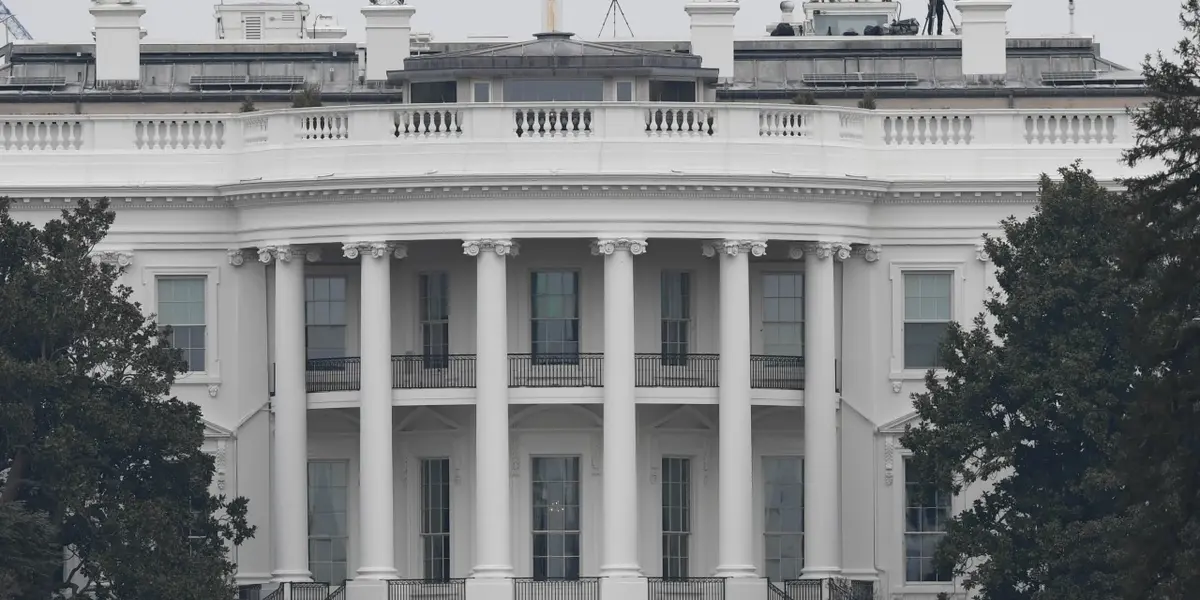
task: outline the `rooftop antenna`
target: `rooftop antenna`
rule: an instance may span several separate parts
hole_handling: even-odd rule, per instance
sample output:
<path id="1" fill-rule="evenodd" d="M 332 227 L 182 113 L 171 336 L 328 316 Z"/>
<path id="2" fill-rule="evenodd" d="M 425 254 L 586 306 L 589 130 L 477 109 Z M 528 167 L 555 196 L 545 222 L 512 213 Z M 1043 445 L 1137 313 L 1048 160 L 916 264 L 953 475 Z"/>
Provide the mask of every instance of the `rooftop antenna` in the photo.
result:
<path id="1" fill-rule="evenodd" d="M 33 38 L 7 6 L 0 0 L 0 23 L 3 23 L 10 39 L 23 40 L 32 40 Z"/>
<path id="2" fill-rule="evenodd" d="M 1076 9 L 1076 5 L 1075 0 L 1068 0 L 1069 16 L 1070 14 L 1069 23 L 1069 34 L 1072 36 L 1076 35 L 1075 14 Z"/>
<path id="3" fill-rule="evenodd" d="M 630 37 L 634 37 L 631 27 L 621 5 L 619 0 L 611 0 L 600 30 L 598 37 L 602 37 L 605 29 L 611 18 L 612 24 L 612 34 L 613 38 L 617 38 L 618 17 L 623 21 Z"/>

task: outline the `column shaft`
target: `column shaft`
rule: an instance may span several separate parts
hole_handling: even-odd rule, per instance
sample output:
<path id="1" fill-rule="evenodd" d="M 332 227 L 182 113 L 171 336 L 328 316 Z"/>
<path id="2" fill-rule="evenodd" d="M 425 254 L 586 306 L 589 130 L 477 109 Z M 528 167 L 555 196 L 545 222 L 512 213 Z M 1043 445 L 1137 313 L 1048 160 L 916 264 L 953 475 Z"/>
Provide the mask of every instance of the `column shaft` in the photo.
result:
<path id="1" fill-rule="evenodd" d="M 822 577 L 840 573 L 838 445 L 838 400 L 836 386 L 834 258 L 832 254 L 839 250 L 828 244 L 816 244 L 805 249 L 805 396 L 804 418 L 805 452 L 804 484 L 805 502 L 805 576 Z"/>
<path id="2" fill-rule="evenodd" d="M 645 243 L 640 240 L 600 240 L 596 246 L 599 253 L 604 255 L 605 272 L 604 287 L 604 344 L 603 481 L 604 551 L 601 572 L 606 577 L 641 577 L 637 549 L 638 515 L 637 437 L 635 389 L 635 312 L 634 255 L 644 251 Z"/>
<path id="3" fill-rule="evenodd" d="M 752 453 L 750 390 L 750 314 L 748 257 L 751 252 L 762 255 L 766 244 L 725 240 L 720 250 L 719 315 L 719 457 L 720 475 L 719 498 L 719 550 L 717 575 L 725 577 L 753 577 L 756 573 L 753 560 Z"/>
<path id="4" fill-rule="evenodd" d="M 510 505 L 508 378 L 507 297 L 506 257 L 512 242 L 494 241 L 467 248 L 468 253 L 477 252 L 477 343 L 476 458 L 476 564 L 472 573 L 475 578 L 503 578 L 512 576 Z"/>
<path id="5" fill-rule="evenodd" d="M 305 321 L 304 253 L 298 249 L 282 247 L 266 250 L 265 259 L 275 258 L 274 330 L 275 382 L 276 394 L 272 401 L 275 416 L 271 481 L 277 503 L 273 508 L 275 515 L 273 531 L 275 561 L 273 579 L 277 581 L 306 581 L 311 579 L 308 562 L 307 470 L 307 415 Z"/>
<path id="6" fill-rule="evenodd" d="M 393 579 L 398 577 L 394 557 L 394 503 L 391 356 L 391 299 L 390 246 L 362 248 L 360 355 L 361 364 L 359 485 L 360 495 L 360 566 L 357 571 L 358 579 Z M 358 248 L 347 249 L 347 255 L 360 253 Z"/>

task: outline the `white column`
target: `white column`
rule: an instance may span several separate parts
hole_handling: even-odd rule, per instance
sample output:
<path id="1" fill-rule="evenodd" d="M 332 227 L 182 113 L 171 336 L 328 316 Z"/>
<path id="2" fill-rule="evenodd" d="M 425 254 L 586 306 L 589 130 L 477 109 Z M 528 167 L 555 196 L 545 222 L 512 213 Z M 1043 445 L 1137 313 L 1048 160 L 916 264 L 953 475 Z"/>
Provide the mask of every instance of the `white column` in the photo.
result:
<path id="1" fill-rule="evenodd" d="M 506 257 L 515 250 L 512 240 L 484 239 L 464 241 L 463 247 L 466 254 L 477 258 L 476 423 L 476 502 L 475 564 L 472 575 L 477 579 L 511 578 L 513 574 L 511 554 L 508 381 L 507 296 Z"/>
<path id="2" fill-rule="evenodd" d="M 841 243 L 820 242 L 804 245 L 801 250 L 805 261 L 805 390 L 804 425 L 805 447 L 804 489 L 805 517 L 805 577 L 822 578 L 840 574 L 838 444 L 838 398 L 836 386 L 834 259 L 844 260 L 850 257 L 850 245 Z"/>
<path id="3" fill-rule="evenodd" d="M 634 257 L 645 252 L 647 245 L 645 239 L 599 239 L 593 246 L 593 254 L 604 255 L 604 341 L 603 482 L 604 550 L 600 575 L 609 578 L 636 578 L 642 575 L 638 559 L 638 507 L 635 382 L 635 315 Z"/>
<path id="4" fill-rule="evenodd" d="M 272 446 L 271 476 L 272 494 L 276 501 L 272 511 L 272 527 L 275 563 L 271 578 L 278 582 L 310 580 L 308 549 L 307 480 L 307 403 L 306 382 L 304 262 L 309 255 L 303 248 L 288 246 L 272 246 L 259 248 L 259 258 L 264 264 L 275 261 L 274 325 L 275 393 L 272 404 L 275 419 Z"/>
<path id="5" fill-rule="evenodd" d="M 739 578 L 756 576 L 753 549 L 752 431 L 750 397 L 751 390 L 750 371 L 750 314 L 749 255 L 762 256 L 766 253 L 766 242 L 747 240 L 724 240 L 706 248 L 706 254 L 718 254 L 720 262 L 719 305 L 719 473 L 719 542 L 717 576 Z"/>
<path id="6" fill-rule="evenodd" d="M 384 242 L 358 242 L 345 244 L 343 248 L 344 257 L 351 259 L 362 257 L 360 350 L 361 378 L 359 481 L 360 523 L 359 531 L 360 551 L 357 580 L 381 580 L 398 578 L 394 556 L 392 387 L 391 372 L 391 256 L 405 257 L 405 247 Z"/>

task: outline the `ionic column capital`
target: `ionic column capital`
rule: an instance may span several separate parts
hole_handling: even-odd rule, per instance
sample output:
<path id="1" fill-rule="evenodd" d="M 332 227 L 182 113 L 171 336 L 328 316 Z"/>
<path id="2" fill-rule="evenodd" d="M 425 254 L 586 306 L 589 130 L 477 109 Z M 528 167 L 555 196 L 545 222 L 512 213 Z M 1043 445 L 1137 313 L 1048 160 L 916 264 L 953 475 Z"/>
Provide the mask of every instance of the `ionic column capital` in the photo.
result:
<path id="1" fill-rule="evenodd" d="M 360 257 L 380 259 L 394 257 L 402 260 L 407 257 L 407 245 L 398 243 L 374 241 L 375 242 L 361 241 L 344 243 L 342 247 L 344 257 L 352 260 Z"/>
<path id="2" fill-rule="evenodd" d="M 247 257 L 247 251 L 240 248 L 236 248 L 232 249 L 228 249 L 227 252 L 228 263 L 232 266 L 237 267 L 243 266 Z"/>
<path id="3" fill-rule="evenodd" d="M 591 244 L 591 250 L 593 255 L 611 255 L 619 251 L 626 251 L 635 256 L 643 254 L 647 251 L 647 243 L 645 239 L 629 238 L 615 238 L 611 239 L 599 239 Z"/>
<path id="4" fill-rule="evenodd" d="M 112 265 L 123 268 L 131 266 L 134 260 L 134 252 L 126 250 L 95 250 L 89 253 L 89 257 L 98 262 Z"/>
<path id="5" fill-rule="evenodd" d="M 856 256 L 861 256 L 866 262 L 871 263 L 878 261 L 882 252 L 882 248 L 880 245 L 870 244 L 866 244 L 862 245 L 853 245 L 852 255 Z"/>
<path id="6" fill-rule="evenodd" d="M 988 255 L 985 242 L 981 241 L 975 245 L 975 251 L 977 260 L 985 263 L 990 262 L 990 256 Z"/>
<path id="7" fill-rule="evenodd" d="M 465 254 L 474 257 L 478 256 L 482 253 L 493 252 L 500 256 L 517 256 L 519 253 L 519 244 L 509 239 L 476 239 L 474 240 L 465 240 L 462 245 Z"/>
<path id="8" fill-rule="evenodd" d="M 290 262 L 293 258 L 305 260 L 308 262 L 315 262 L 320 260 L 320 249 L 307 247 L 290 245 L 284 245 L 277 245 L 263 246 L 258 248 L 258 258 L 261 263 L 268 264 L 273 260 L 277 262 Z"/>
<path id="9" fill-rule="evenodd" d="M 789 257 L 796 261 L 808 256 L 812 256 L 819 260 L 834 258 L 838 260 L 847 260 L 851 257 L 852 248 L 850 244 L 843 242 L 820 241 L 792 244 L 789 249 Z"/>
<path id="10" fill-rule="evenodd" d="M 710 258 L 719 254 L 723 254 L 727 256 L 734 257 L 744 254 L 759 257 L 766 255 L 767 242 L 759 240 L 744 240 L 726 239 L 707 242 L 703 244 L 702 249 L 704 256 Z"/>

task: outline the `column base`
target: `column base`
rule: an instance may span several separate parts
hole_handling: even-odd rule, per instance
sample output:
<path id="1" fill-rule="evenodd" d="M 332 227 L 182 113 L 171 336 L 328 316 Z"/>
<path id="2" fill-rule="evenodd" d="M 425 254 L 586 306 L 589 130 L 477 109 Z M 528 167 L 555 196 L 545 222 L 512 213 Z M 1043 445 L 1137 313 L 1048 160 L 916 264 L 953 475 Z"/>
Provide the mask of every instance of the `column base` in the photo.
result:
<path id="1" fill-rule="evenodd" d="M 715 577 L 738 578 L 754 578 L 758 577 L 757 570 L 754 565 L 723 565 L 716 568 Z"/>
<path id="2" fill-rule="evenodd" d="M 282 570 L 271 573 L 271 583 L 281 584 L 291 582 L 311 582 L 311 572 L 307 570 Z"/>
<path id="3" fill-rule="evenodd" d="M 768 597 L 768 579 L 757 577 L 749 577 L 733 578 L 726 580 L 726 597 L 732 600 L 764 598 Z"/>
<path id="4" fill-rule="evenodd" d="M 804 567 L 801 575 L 801 579 L 827 579 L 833 577 L 838 577 L 842 576 L 842 569 L 835 566 L 815 566 L 811 567 Z"/>
<path id="5" fill-rule="evenodd" d="M 358 569 L 355 578 L 356 581 L 367 581 L 374 580 L 385 581 L 391 579 L 400 579 L 398 572 L 395 568 L 381 567 L 364 567 Z"/>
<path id="6" fill-rule="evenodd" d="M 512 600 L 514 593 L 513 580 L 508 578 L 471 578 L 466 581 L 467 598 L 471 600 Z"/>
<path id="7" fill-rule="evenodd" d="M 600 582 L 601 600 L 648 600 L 648 585 L 646 577 L 610 577 L 602 577 Z"/>
<path id="8" fill-rule="evenodd" d="M 380 579 L 355 579 L 346 583 L 346 600 L 388 600 L 388 592 L 389 590 L 387 581 Z"/>

